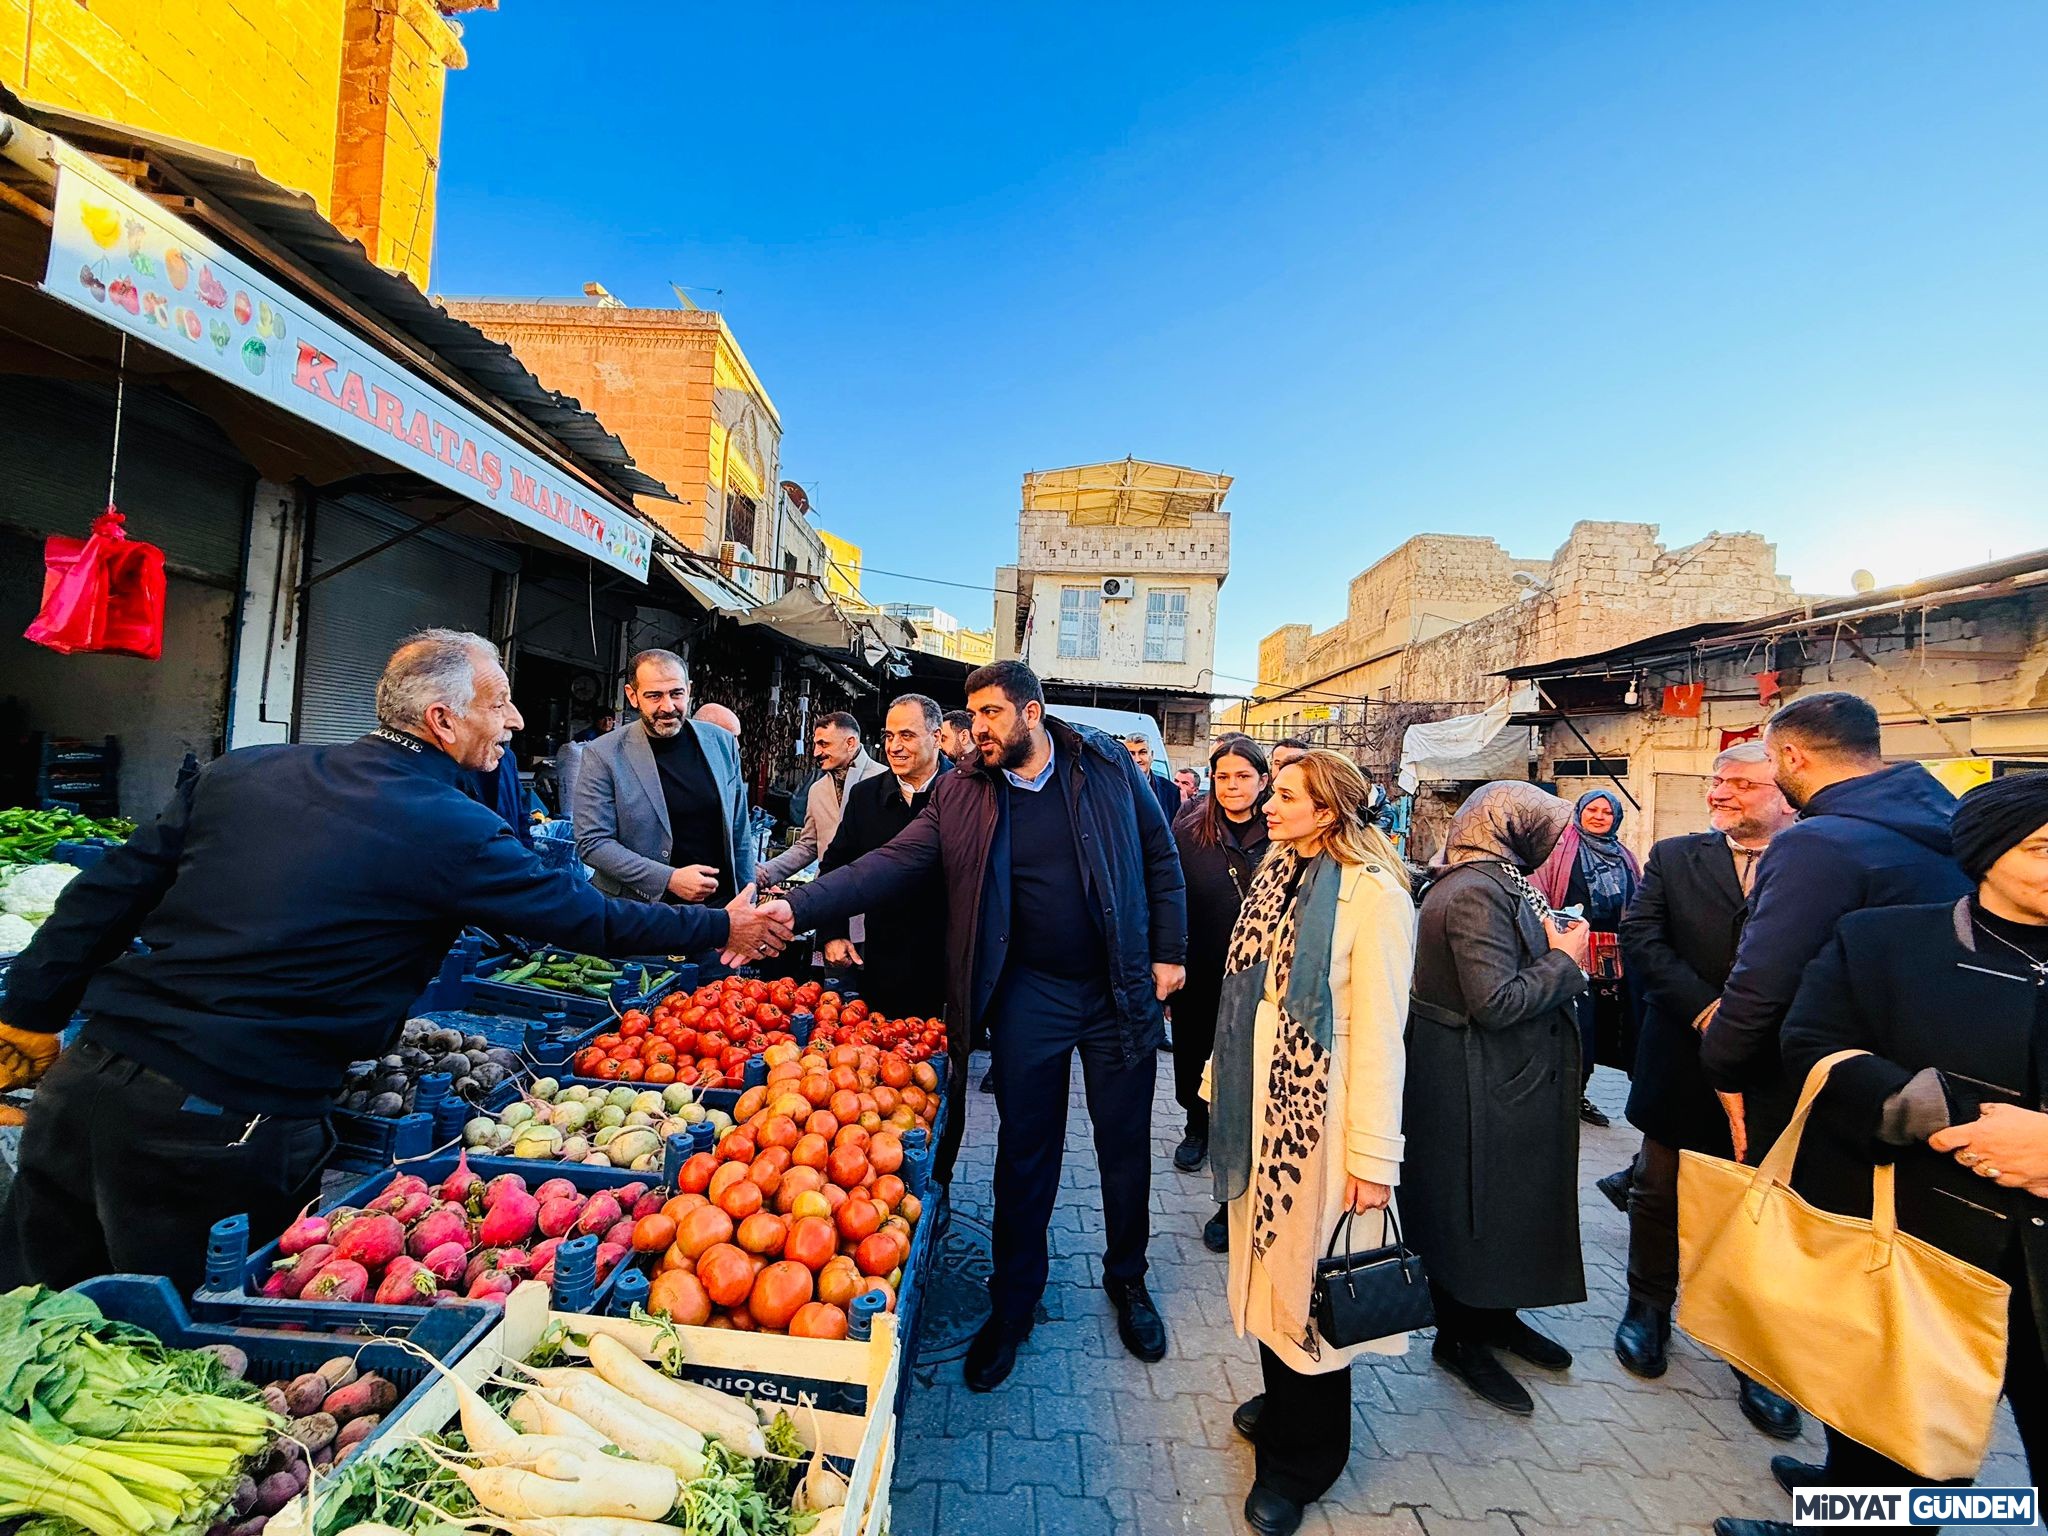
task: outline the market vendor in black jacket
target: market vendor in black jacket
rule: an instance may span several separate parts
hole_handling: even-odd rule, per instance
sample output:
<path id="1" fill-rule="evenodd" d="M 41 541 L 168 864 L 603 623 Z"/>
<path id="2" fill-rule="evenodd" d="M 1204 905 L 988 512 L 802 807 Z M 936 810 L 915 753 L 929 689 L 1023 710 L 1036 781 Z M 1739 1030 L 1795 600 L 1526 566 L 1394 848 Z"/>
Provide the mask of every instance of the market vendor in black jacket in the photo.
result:
<path id="1" fill-rule="evenodd" d="M 859 915 L 820 923 L 818 935 L 830 966 L 858 965 L 860 995 L 876 1011 L 890 1018 L 942 1018 L 945 1009 L 947 912 L 945 877 L 934 869 L 912 894 Z M 930 803 L 938 778 L 950 767 L 939 747 L 938 731 L 944 718 L 936 701 L 914 692 L 897 697 L 885 715 L 884 750 L 889 771 L 863 779 L 847 792 L 842 816 L 820 863 L 821 875 L 845 866 L 893 840 Z M 850 929 L 856 920 L 864 925 L 857 942 Z"/>
<path id="2" fill-rule="evenodd" d="M 182 781 L 164 814 L 67 885 L 52 915 L 8 972 L 1 1012 L 22 1056 L 39 1064 L 82 1003 L 86 1021 L 81 1039 L 48 1070 L 28 1115 L 19 1172 L 0 1217 L 0 1290 L 32 1281 L 60 1288 L 101 1272 L 166 1273 L 186 1292 L 200 1281 L 211 1224 L 246 1211 L 254 1234 L 276 1232 L 314 1192 L 332 1139 L 324 1117 L 349 1061 L 382 1055 L 465 922 L 604 953 L 674 952 L 716 945 L 778 948 L 789 932 L 746 894 L 725 911 L 608 899 L 524 849 L 498 814 L 464 792 L 471 773 L 492 771 L 520 719 L 493 647 L 476 635 L 430 629 L 401 645 L 377 684 L 378 730 L 349 745 L 257 747 L 230 752 Z"/>
<path id="3" fill-rule="evenodd" d="M 889 844 L 791 894 L 795 923 L 806 926 L 902 899 L 940 870 L 948 891 L 948 1022 L 952 1093 L 964 1082 L 972 1025 L 992 1013 L 1000 1131 L 994 1180 L 993 1311 L 965 1360 L 968 1385 L 989 1391 L 1009 1374 L 1048 1277 L 1047 1231 L 1058 1191 L 1071 1060 L 1079 1049 L 1101 1174 L 1106 1230 L 1105 1283 L 1127 1348 L 1148 1362 L 1164 1356 L 1166 1328 L 1144 1285 L 1149 1224 L 1152 1095 L 1163 1026 L 1162 1001 L 1184 984 L 1186 916 L 1182 873 L 1165 818 L 1124 747 L 1111 736 L 1048 718 L 1038 678 L 1019 662 L 997 662 L 966 679 L 980 761 L 942 776 L 927 809 Z M 948 1170 L 961 1129 L 965 1101 L 956 1096 L 940 1167 Z"/>
<path id="4" fill-rule="evenodd" d="M 1844 915 L 1863 908 L 1955 900 L 1969 889 L 1951 855 L 1949 825 L 1955 798 L 1919 763 L 1884 764 L 1877 713 L 1867 701 L 1842 691 L 1802 696 L 1773 715 L 1763 737 L 1780 787 L 1802 817 L 1798 823 L 1778 835 L 1759 864 L 1736 959 L 1701 1041 L 1700 1064 L 1713 1089 L 1740 1098 L 1729 1106 L 1738 1157 L 1758 1161 L 1788 1120 L 1798 1087 L 1782 1074 L 1779 1058 L 1778 1032 L 1807 965 L 1831 937 Z"/>
<path id="5" fill-rule="evenodd" d="M 1867 1219 L 1871 1215 L 1873 1163 L 1893 1162 L 1899 1228 L 2011 1283 L 2006 1393 L 2036 1482 L 2048 1473 L 2048 1371 L 2041 1348 L 2048 1331 L 2048 1013 L 2048 774 L 2020 774 L 1993 781 L 1963 796 L 1952 819 L 1956 858 L 1975 890 L 1959 900 L 1851 913 L 1809 968 L 1783 1026 L 1782 1052 L 1789 1075 L 1801 1084 L 1816 1063 L 1839 1050 L 1871 1052 L 1836 1064 L 1818 1100 L 1793 1178 L 1798 1192 L 1824 1209 Z M 1836 1485 L 1915 1485 L 1927 1479 L 1828 1429 L 1827 1468 L 1774 1464 L 1782 1479 Z M 1750 1536 L 1744 1524 L 1724 1521 L 1722 1527 Z"/>

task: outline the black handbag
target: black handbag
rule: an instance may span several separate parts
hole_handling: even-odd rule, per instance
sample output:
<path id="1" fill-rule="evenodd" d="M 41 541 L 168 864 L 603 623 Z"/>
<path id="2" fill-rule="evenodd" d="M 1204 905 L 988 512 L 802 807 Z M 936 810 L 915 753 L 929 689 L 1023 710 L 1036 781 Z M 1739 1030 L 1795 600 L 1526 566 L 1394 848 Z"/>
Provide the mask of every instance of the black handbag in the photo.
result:
<path id="1" fill-rule="evenodd" d="M 1390 1203 L 1385 1215 L 1393 1240 L 1389 1245 L 1365 1252 L 1336 1253 L 1340 1235 L 1349 1248 L 1352 1216 L 1349 1212 L 1334 1231 L 1326 1255 L 1317 1261 L 1312 1296 L 1312 1311 L 1318 1336 L 1336 1348 L 1346 1348 L 1370 1340 L 1403 1334 L 1434 1325 L 1435 1315 L 1422 1259 L 1402 1241 L 1397 1217 Z"/>

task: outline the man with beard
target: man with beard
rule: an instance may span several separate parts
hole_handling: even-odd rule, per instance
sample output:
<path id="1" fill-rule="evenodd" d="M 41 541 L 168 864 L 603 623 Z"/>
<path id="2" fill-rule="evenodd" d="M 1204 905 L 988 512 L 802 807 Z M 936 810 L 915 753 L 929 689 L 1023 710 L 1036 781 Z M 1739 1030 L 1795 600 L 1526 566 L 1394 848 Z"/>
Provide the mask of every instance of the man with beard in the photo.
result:
<path id="1" fill-rule="evenodd" d="M 979 752 L 974 739 L 974 720 L 972 715 L 963 708 L 944 712 L 938 735 L 938 742 L 941 753 L 954 765 L 969 765 L 979 760 Z"/>
<path id="2" fill-rule="evenodd" d="M 984 1017 L 992 1019 L 999 1132 L 994 1182 L 992 1313 L 965 1358 L 967 1385 L 990 1391 L 1007 1377 L 1032 1326 L 1049 1273 L 1047 1231 L 1058 1193 L 1072 1057 L 1079 1052 L 1100 1170 L 1106 1238 L 1103 1278 L 1127 1350 L 1148 1363 L 1164 1357 L 1167 1329 L 1144 1284 L 1149 1227 L 1152 1100 L 1165 999 L 1185 983 L 1186 907 L 1180 863 L 1159 803 L 1121 743 L 1100 732 L 1047 717 L 1039 679 L 1020 662 L 999 662 L 978 669 L 966 681 L 980 761 L 939 777 L 930 805 L 890 843 L 792 893 L 786 904 L 793 922 L 809 927 L 906 899 L 936 875 L 945 881 L 948 911 L 948 1019 L 954 1093 L 964 1078 L 972 1029 Z M 964 1101 L 957 1097 L 938 1165 L 948 1174 L 963 1123 Z"/>
<path id="3" fill-rule="evenodd" d="M 833 841 L 841 824 L 847 795 L 860 781 L 885 775 L 883 767 L 866 752 L 860 739 L 858 722 L 849 714 L 835 711 L 820 718 L 813 727 L 813 758 L 819 772 L 804 795 L 804 816 L 800 834 L 788 849 L 758 867 L 758 881 L 765 887 L 774 887 L 811 866 Z"/>
<path id="4" fill-rule="evenodd" d="M 656 648 L 638 653 L 628 665 L 625 696 L 639 717 L 587 746 L 575 778 L 573 816 L 579 853 L 602 892 L 650 901 L 726 903 L 738 889 L 755 882 L 755 850 L 749 830 L 747 799 L 735 738 L 718 727 L 689 720 L 689 677 L 681 656 Z"/>

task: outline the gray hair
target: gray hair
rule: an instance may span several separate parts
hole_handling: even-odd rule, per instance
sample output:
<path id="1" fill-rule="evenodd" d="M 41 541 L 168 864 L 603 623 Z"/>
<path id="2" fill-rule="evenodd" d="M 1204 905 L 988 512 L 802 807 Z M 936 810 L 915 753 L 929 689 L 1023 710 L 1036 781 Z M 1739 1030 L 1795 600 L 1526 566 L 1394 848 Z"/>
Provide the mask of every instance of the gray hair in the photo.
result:
<path id="1" fill-rule="evenodd" d="M 943 711 L 935 700 L 924 694 L 912 692 L 900 695 L 890 702 L 889 710 L 904 706 L 910 706 L 918 709 L 928 730 L 936 733 L 944 717 Z"/>
<path id="2" fill-rule="evenodd" d="M 1760 741 L 1752 740 L 1739 743 L 1720 752 L 1713 760 L 1712 767 L 1717 770 L 1729 763 L 1767 763 L 1771 760 L 1769 752 Z"/>
<path id="3" fill-rule="evenodd" d="M 497 651 L 490 641 L 476 633 L 431 627 L 408 636 L 388 660 L 374 694 L 378 723 L 389 729 L 405 730 L 423 726 L 426 712 L 437 703 L 448 707 L 464 715 L 475 699 L 479 655 L 497 661 Z"/>

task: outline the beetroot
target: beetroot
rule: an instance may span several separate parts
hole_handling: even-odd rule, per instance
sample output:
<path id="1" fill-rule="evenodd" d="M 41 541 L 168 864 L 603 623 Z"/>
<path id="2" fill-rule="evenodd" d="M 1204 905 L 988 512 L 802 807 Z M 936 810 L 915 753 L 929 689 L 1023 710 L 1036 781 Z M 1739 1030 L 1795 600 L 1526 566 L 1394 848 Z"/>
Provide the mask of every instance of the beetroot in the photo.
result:
<path id="1" fill-rule="evenodd" d="M 401 1255 L 391 1261 L 374 1295 L 374 1301 L 381 1305 L 426 1305 L 439 1290 L 438 1280 L 423 1264 L 409 1256 Z"/>
<path id="2" fill-rule="evenodd" d="M 530 1255 L 521 1248 L 509 1248 L 497 1251 L 494 1267 L 516 1278 L 523 1278 L 529 1273 L 533 1266 Z"/>
<path id="3" fill-rule="evenodd" d="M 601 1244 L 630 1247 L 635 1223 L 632 1217 L 623 1217 L 601 1236 Z"/>
<path id="4" fill-rule="evenodd" d="M 564 1239 L 560 1237 L 552 1237 L 537 1244 L 529 1251 L 528 1260 L 532 1267 L 536 1278 L 540 1278 L 540 1272 L 551 1267 L 556 1251 Z"/>
<path id="5" fill-rule="evenodd" d="M 478 1229 L 478 1241 L 486 1246 L 499 1247 L 525 1242 L 536 1229 L 540 1203 L 524 1189 L 523 1181 L 519 1187 L 504 1189 L 492 1203 L 487 1195 L 487 1212 Z"/>
<path id="6" fill-rule="evenodd" d="M 337 1252 L 331 1244 L 321 1243 L 305 1249 L 276 1265 L 264 1289 L 264 1295 L 297 1300 L 307 1284 Z M 281 1282 L 275 1292 L 270 1288 L 271 1282 Z"/>
<path id="7" fill-rule="evenodd" d="M 474 1191 L 481 1189 L 484 1183 L 480 1175 L 473 1172 L 466 1162 L 466 1148 L 459 1153 L 456 1167 L 441 1184 L 438 1192 L 443 1200 L 466 1205 Z"/>
<path id="8" fill-rule="evenodd" d="M 365 1216 L 350 1225 L 335 1245 L 338 1258 L 353 1260 L 372 1270 L 380 1269 L 405 1251 L 405 1230 L 396 1217 L 386 1212 Z"/>
<path id="9" fill-rule="evenodd" d="M 514 1277 L 496 1269 L 486 1269 L 469 1288 L 466 1293 L 468 1299 L 500 1300 L 511 1293 L 517 1283 Z"/>
<path id="10" fill-rule="evenodd" d="M 265 1280 L 261 1288 L 261 1296 L 270 1299 L 278 1299 L 286 1297 L 286 1289 L 292 1278 L 290 1270 L 285 1268 L 277 1268 Z"/>
<path id="11" fill-rule="evenodd" d="M 538 1209 L 537 1227 L 544 1237 L 559 1238 L 570 1232 L 584 1208 L 584 1202 L 578 1195 L 542 1197 Z"/>
<path id="12" fill-rule="evenodd" d="M 600 1245 L 596 1258 L 596 1276 L 599 1281 L 604 1280 L 630 1250 L 627 1245 L 605 1242 Z"/>
<path id="13" fill-rule="evenodd" d="M 288 1256 L 329 1241 L 329 1223 L 324 1217 L 309 1215 L 311 1208 L 310 1203 L 278 1239 L 279 1251 Z"/>
<path id="14" fill-rule="evenodd" d="M 481 1273 L 496 1266 L 499 1250 L 479 1248 L 471 1253 L 466 1260 L 462 1284 L 466 1287 L 474 1282 Z"/>
<path id="15" fill-rule="evenodd" d="M 412 1194 L 428 1192 L 428 1187 L 423 1179 L 414 1174 L 398 1174 L 380 1194 L 369 1203 L 368 1209 L 373 1212 L 387 1212 L 395 1214 Z"/>
<path id="16" fill-rule="evenodd" d="M 362 1217 L 366 1213 L 358 1208 L 344 1206 L 325 1212 L 325 1218 L 328 1224 L 327 1242 L 332 1243 L 336 1242 L 349 1225 Z"/>
<path id="17" fill-rule="evenodd" d="M 467 1247 L 468 1225 L 466 1218 L 457 1206 L 443 1204 L 427 1213 L 412 1227 L 407 1242 L 407 1250 L 413 1257 L 424 1259 L 430 1251 L 449 1243 Z"/>
<path id="18" fill-rule="evenodd" d="M 649 1191 L 647 1181 L 633 1181 L 617 1187 L 611 1192 L 624 1212 L 632 1212 L 639 1201 Z"/>
<path id="19" fill-rule="evenodd" d="M 575 1185 L 562 1176 L 549 1179 L 533 1190 L 534 1197 L 544 1204 L 551 1199 L 572 1198 L 580 1198 Z"/>
<path id="20" fill-rule="evenodd" d="M 623 1215 L 619 1200 L 609 1191 L 601 1190 L 590 1197 L 576 1223 L 576 1231 L 581 1234 L 594 1235 L 602 1234 L 618 1223 Z"/>
<path id="21" fill-rule="evenodd" d="M 634 1220 L 659 1213 L 667 1201 L 662 1190 L 651 1190 L 641 1195 L 631 1208 L 629 1213 Z"/>
<path id="22" fill-rule="evenodd" d="M 352 1302 L 361 1301 L 369 1290 L 369 1274 L 362 1264 L 343 1257 L 337 1257 L 327 1262 L 309 1281 L 301 1294 L 306 1300 Z"/>
<path id="23" fill-rule="evenodd" d="M 435 1207 L 435 1197 L 426 1190 L 412 1191 L 390 1212 L 405 1226 L 409 1227 L 419 1220 Z"/>
<path id="24" fill-rule="evenodd" d="M 516 1191 L 522 1194 L 527 1193 L 527 1185 L 523 1176 L 516 1173 L 505 1173 L 492 1178 L 485 1187 L 482 1203 L 484 1211 L 491 1211 L 508 1192 Z"/>
<path id="25" fill-rule="evenodd" d="M 442 1244 L 425 1254 L 422 1261 L 425 1267 L 444 1286 L 453 1286 L 464 1279 L 467 1255 L 462 1242 L 454 1241 Z"/>

